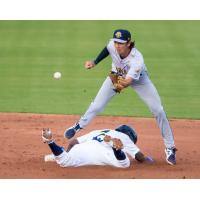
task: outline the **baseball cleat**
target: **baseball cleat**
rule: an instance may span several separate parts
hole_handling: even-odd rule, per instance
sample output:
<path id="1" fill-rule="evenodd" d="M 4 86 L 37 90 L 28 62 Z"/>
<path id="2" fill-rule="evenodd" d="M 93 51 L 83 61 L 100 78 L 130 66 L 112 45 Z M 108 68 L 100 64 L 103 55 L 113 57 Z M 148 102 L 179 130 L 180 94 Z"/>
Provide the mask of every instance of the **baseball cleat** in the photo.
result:
<path id="1" fill-rule="evenodd" d="M 55 159 L 55 155 L 53 154 L 48 154 L 44 156 L 44 161 L 47 162 L 55 162 L 56 160 Z"/>
<path id="2" fill-rule="evenodd" d="M 166 155 L 166 159 L 167 163 L 171 165 L 175 165 L 176 163 L 176 153 L 177 149 L 174 147 L 170 148 L 166 148 L 165 151 Z"/>
<path id="3" fill-rule="evenodd" d="M 76 124 L 68 129 L 64 132 L 64 138 L 70 139 L 70 138 L 74 137 L 75 134 L 81 129 L 82 129 L 78 123 L 76 123 Z"/>
<path id="4" fill-rule="evenodd" d="M 49 143 L 53 141 L 53 138 L 51 130 L 48 128 L 43 128 L 42 133 L 42 139 L 44 143 Z"/>

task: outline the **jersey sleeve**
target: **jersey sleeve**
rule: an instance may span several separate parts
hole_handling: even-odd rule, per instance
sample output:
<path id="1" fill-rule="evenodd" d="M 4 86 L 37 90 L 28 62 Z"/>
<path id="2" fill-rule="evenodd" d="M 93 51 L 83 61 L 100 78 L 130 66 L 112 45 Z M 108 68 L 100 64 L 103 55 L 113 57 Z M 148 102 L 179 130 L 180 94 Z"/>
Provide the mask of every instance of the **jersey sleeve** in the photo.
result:
<path id="1" fill-rule="evenodd" d="M 114 42 L 111 40 L 110 40 L 107 45 L 108 46 L 106 46 L 108 51 L 110 55 L 113 55 L 115 49 L 114 46 Z"/>
<path id="2" fill-rule="evenodd" d="M 127 140 L 126 143 L 125 147 L 124 148 L 125 152 L 129 154 L 133 159 L 135 159 L 135 155 L 141 150 L 131 141 Z"/>
<path id="3" fill-rule="evenodd" d="M 142 72 L 144 63 L 138 60 L 138 61 L 135 62 L 131 64 L 130 70 L 128 72 L 126 76 L 130 77 L 135 80 L 139 80 L 141 72 Z"/>
<path id="4" fill-rule="evenodd" d="M 130 68 L 126 76 L 128 76 L 135 80 L 139 80 L 141 72 L 145 69 L 145 67 L 144 60 L 142 55 L 139 51 L 135 50 L 136 51 L 134 55 L 131 56 L 133 56 L 130 63 Z"/>
<path id="5" fill-rule="evenodd" d="M 94 62 L 96 65 L 109 55 L 109 52 L 106 46 L 100 53 L 94 61 Z"/>

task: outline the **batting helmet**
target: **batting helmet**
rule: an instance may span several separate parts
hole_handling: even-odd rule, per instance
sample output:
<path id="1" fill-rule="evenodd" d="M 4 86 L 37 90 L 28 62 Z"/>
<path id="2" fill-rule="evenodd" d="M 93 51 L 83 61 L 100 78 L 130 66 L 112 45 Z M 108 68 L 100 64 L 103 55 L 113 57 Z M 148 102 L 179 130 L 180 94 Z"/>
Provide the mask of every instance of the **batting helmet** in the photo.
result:
<path id="1" fill-rule="evenodd" d="M 137 141 L 137 135 L 134 129 L 127 125 L 122 125 L 117 128 L 115 130 L 123 133 L 129 136 L 129 137 L 134 143 L 135 145 Z"/>

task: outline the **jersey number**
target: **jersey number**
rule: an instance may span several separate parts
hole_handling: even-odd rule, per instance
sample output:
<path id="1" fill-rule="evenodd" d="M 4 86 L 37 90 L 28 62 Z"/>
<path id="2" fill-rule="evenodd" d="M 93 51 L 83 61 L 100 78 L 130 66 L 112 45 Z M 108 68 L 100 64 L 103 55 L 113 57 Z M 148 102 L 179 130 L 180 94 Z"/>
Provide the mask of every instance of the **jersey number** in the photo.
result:
<path id="1" fill-rule="evenodd" d="M 102 133 L 92 138 L 94 140 L 99 141 L 97 142 L 102 142 L 107 132 L 111 131 L 109 130 L 104 130 L 100 132 L 102 132 Z"/>

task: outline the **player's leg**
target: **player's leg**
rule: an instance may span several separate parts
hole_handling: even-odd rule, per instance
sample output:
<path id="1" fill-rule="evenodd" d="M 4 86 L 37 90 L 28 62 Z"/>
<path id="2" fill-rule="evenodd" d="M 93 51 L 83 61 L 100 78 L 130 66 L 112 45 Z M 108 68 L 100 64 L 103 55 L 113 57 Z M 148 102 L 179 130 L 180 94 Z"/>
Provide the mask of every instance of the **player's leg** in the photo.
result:
<path id="1" fill-rule="evenodd" d="M 116 92 L 114 91 L 114 87 L 112 82 L 110 78 L 111 77 L 107 77 L 103 84 L 102 85 L 96 96 L 94 100 L 90 105 L 85 114 L 83 115 L 79 121 L 80 127 L 84 128 L 84 127 L 88 125 L 93 118 L 105 108 L 107 104 L 112 98 L 112 97 L 116 95 Z"/>
<path id="2" fill-rule="evenodd" d="M 114 87 L 110 77 L 107 77 L 97 94 L 97 95 L 94 100 L 90 105 L 86 112 L 85 113 L 76 124 L 65 131 L 64 136 L 65 137 L 69 139 L 73 137 L 77 131 L 78 132 L 81 129 L 88 125 L 95 116 L 104 109 L 107 104 L 112 98 L 112 97 L 116 95 L 116 92 L 114 91 Z"/>
<path id="3" fill-rule="evenodd" d="M 164 141 L 166 148 L 167 162 L 170 164 L 174 164 L 176 163 L 175 152 L 176 151 L 173 134 L 168 120 L 165 112 L 161 103 L 160 97 L 155 87 L 151 81 L 149 83 L 138 85 L 134 85 L 132 86 L 139 96 L 147 105 L 155 117 L 157 121 L 157 123 L 161 131 Z"/>

